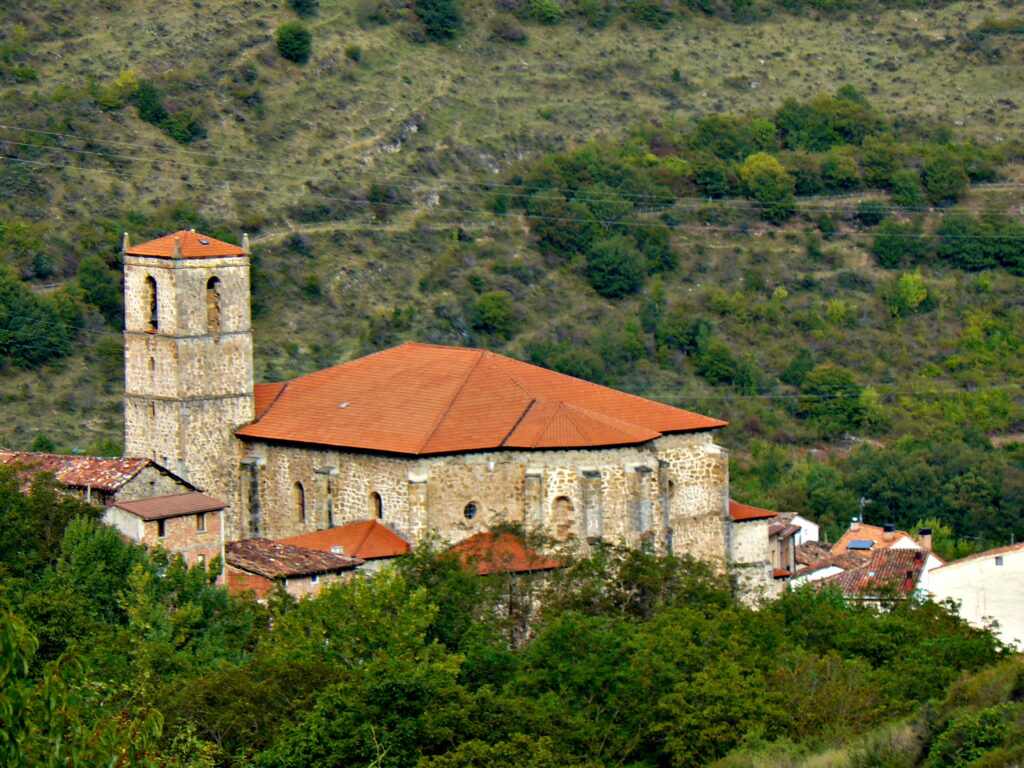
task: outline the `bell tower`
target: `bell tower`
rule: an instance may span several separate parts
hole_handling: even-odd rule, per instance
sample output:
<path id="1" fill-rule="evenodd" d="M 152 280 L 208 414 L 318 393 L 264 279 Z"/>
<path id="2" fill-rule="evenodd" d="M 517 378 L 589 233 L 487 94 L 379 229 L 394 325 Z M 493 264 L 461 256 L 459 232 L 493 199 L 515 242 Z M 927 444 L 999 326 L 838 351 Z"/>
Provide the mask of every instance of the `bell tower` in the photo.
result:
<path id="1" fill-rule="evenodd" d="M 182 231 L 133 247 L 125 233 L 123 247 L 125 309 L 124 355 L 125 359 L 125 456 L 149 457 L 205 491 L 237 508 L 240 444 L 233 432 L 254 420 L 253 370 L 248 237 L 240 247 L 190 231 Z"/>

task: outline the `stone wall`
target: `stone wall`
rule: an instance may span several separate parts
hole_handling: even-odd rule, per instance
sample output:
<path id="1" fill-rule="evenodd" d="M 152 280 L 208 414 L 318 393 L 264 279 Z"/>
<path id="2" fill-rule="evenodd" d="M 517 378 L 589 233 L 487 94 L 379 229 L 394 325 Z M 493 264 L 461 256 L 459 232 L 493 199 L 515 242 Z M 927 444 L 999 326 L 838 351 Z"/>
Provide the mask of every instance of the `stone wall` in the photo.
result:
<path id="1" fill-rule="evenodd" d="M 194 514 L 149 521 L 140 518 L 116 507 L 110 507 L 105 511 L 103 522 L 117 528 L 123 535 L 135 542 L 150 547 L 161 547 L 174 554 L 180 554 L 190 566 L 202 560 L 206 565 L 222 553 L 221 522 L 221 512 L 209 512 L 202 516 L 202 524 L 199 524 L 199 515 Z"/>
<path id="2" fill-rule="evenodd" d="M 661 551 L 687 552 L 725 564 L 726 550 L 727 456 L 713 441 L 710 431 L 666 436 L 637 446 L 571 450 L 497 451 L 426 457 L 399 457 L 359 454 L 332 449 L 245 441 L 242 453 L 259 467 L 243 466 L 242 473 L 258 471 L 259 536 L 279 538 L 377 516 L 377 496 L 382 521 L 415 542 L 432 530 L 453 543 L 501 522 L 521 523 L 561 541 L 573 537 L 585 547 L 588 539 L 603 538 L 632 546 L 649 545 Z M 252 508 L 252 498 L 243 498 L 229 530 L 254 535 L 245 522 Z"/>
<path id="3" fill-rule="evenodd" d="M 740 592 L 748 602 L 753 603 L 760 599 L 774 597 L 778 592 L 779 584 L 773 578 L 768 532 L 768 522 L 764 519 L 757 519 L 733 523 L 730 527 L 730 570 L 736 581 Z"/>

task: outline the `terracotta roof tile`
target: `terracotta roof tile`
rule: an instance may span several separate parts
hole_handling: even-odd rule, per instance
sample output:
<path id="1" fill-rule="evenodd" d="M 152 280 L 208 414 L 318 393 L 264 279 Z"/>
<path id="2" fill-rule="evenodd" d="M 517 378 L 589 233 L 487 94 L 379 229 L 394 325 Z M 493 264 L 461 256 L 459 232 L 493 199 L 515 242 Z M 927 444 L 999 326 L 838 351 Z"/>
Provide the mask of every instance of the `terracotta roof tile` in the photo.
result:
<path id="1" fill-rule="evenodd" d="M 891 590 L 904 594 L 912 592 L 915 588 L 927 561 L 928 553 L 919 549 L 882 549 L 873 552 L 867 563 L 856 568 L 820 580 L 817 584 L 824 586 L 838 586 L 847 597 L 865 596 L 884 591 Z"/>
<path id="2" fill-rule="evenodd" d="M 775 517 L 779 513 L 737 502 L 731 499 L 729 501 L 729 514 L 732 519 L 737 522 L 759 519 L 767 519 Z"/>
<path id="3" fill-rule="evenodd" d="M 129 255 L 173 258 L 175 253 L 175 242 L 177 239 L 180 250 L 180 257 L 186 259 L 246 255 L 241 247 L 197 233 L 192 230 L 181 230 L 177 232 L 125 249 L 124 253 Z"/>
<path id="4" fill-rule="evenodd" d="M 814 572 L 832 566 L 845 570 L 856 569 L 865 564 L 865 557 L 851 551 L 838 555 L 833 555 L 828 547 L 818 542 L 804 542 L 796 547 L 795 554 L 796 562 L 802 566 L 796 571 L 797 575 L 802 575 Z"/>
<path id="5" fill-rule="evenodd" d="M 890 539 L 886 539 L 886 534 L 883 527 L 860 523 L 857 528 L 847 530 L 831 549 L 832 554 L 842 554 L 849 549 L 850 542 L 860 540 L 873 542 L 872 550 L 886 549 L 891 547 L 902 540 L 908 540 L 916 546 L 919 546 L 914 538 L 905 531 L 895 531 Z"/>
<path id="6" fill-rule="evenodd" d="M 411 549 L 410 543 L 376 520 L 368 520 L 282 539 L 282 543 L 295 545 L 331 553 L 334 547 L 341 547 L 341 554 L 366 560 L 395 557 L 408 553 Z"/>
<path id="7" fill-rule="evenodd" d="M 527 573 L 565 567 L 565 564 L 555 559 L 541 555 L 529 549 L 519 537 L 506 532 L 481 532 L 473 535 L 453 546 L 451 551 L 457 554 L 464 565 L 475 568 L 478 575 L 488 575 L 500 573 Z"/>
<path id="8" fill-rule="evenodd" d="M 270 579 L 328 573 L 354 569 L 363 562 L 358 558 L 338 555 L 260 538 L 229 542 L 225 549 L 225 559 L 229 565 Z"/>
<path id="9" fill-rule="evenodd" d="M 724 426 L 725 422 L 634 396 L 478 349 L 439 346 L 411 342 L 289 381 L 283 389 L 260 388 L 259 397 L 267 406 L 255 422 L 235 432 L 238 436 L 415 455 L 509 448 L 561 448 L 632 444 L 651 440 L 665 433 L 712 429 Z"/>
<path id="10" fill-rule="evenodd" d="M 227 503 L 198 492 L 191 492 L 153 497 L 134 501 L 118 502 L 111 506 L 128 512 L 144 520 L 156 520 L 193 514 L 211 512 L 221 510 L 227 507 Z"/>
<path id="11" fill-rule="evenodd" d="M 141 458 L 122 459 L 23 452 L 0 453 L 0 465 L 8 465 L 16 468 L 18 472 L 30 477 L 38 472 L 52 472 L 59 484 L 72 487 L 87 488 L 103 492 L 116 492 L 147 466 L 153 465 L 166 474 L 170 473 L 149 459 Z"/>

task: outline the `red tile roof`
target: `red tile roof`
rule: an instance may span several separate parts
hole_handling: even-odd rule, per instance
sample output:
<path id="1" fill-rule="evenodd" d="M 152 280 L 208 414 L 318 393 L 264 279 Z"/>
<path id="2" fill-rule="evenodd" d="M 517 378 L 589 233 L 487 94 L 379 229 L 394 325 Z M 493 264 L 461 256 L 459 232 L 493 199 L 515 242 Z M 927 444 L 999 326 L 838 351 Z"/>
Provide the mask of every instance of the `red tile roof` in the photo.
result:
<path id="1" fill-rule="evenodd" d="M 282 543 L 295 545 L 321 551 L 330 552 L 336 547 L 341 547 L 341 554 L 355 557 L 365 560 L 394 557 L 408 553 L 411 549 L 410 543 L 376 520 L 368 520 L 282 539 Z"/>
<path id="2" fill-rule="evenodd" d="M 829 547 L 818 542 L 804 542 L 796 547 L 795 556 L 796 562 L 802 566 L 796 571 L 797 575 L 802 575 L 820 570 L 827 567 L 834 566 L 844 570 L 848 570 L 860 567 L 865 563 L 864 557 L 851 551 L 838 555 L 833 555 L 830 551 Z"/>
<path id="3" fill-rule="evenodd" d="M 890 590 L 904 594 L 912 592 L 915 588 L 927 561 L 928 553 L 919 549 L 883 549 L 872 552 L 867 563 L 859 567 L 822 579 L 816 583 L 823 586 L 838 586 L 847 597 L 869 596 Z"/>
<path id="4" fill-rule="evenodd" d="M 152 497 L 134 501 L 118 502 L 111 506 L 128 512 L 144 520 L 157 520 L 193 514 L 217 511 L 227 508 L 227 503 L 198 492 L 192 492 Z"/>
<path id="5" fill-rule="evenodd" d="M 92 489 L 103 492 L 116 492 L 150 464 L 169 476 L 173 474 L 148 459 L 140 458 L 121 459 L 22 452 L 0 452 L 0 465 L 10 465 L 28 476 L 43 471 L 53 473 L 58 483 L 67 486 Z"/>
<path id="6" fill-rule="evenodd" d="M 473 535 L 452 547 L 451 551 L 458 555 L 463 564 L 475 568 L 478 575 L 488 575 L 500 573 L 524 573 L 549 570 L 566 566 L 562 562 L 539 554 L 529 549 L 519 537 L 503 532 L 483 532 Z"/>
<path id="7" fill-rule="evenodd" d="M 319 551 L 259 538 L 229 542 L 225 549 L 225 560 L 230 566 L 271 579 L 282 577 L 302 576 L 351 570 L 363 563 L 360 559 Z"/>
<path id="8" fill-rule="evenodd" d="M 126 255 L 148 256 L 173 258 L 175 254 L 175 241 L 177 241 L 181 258 L 187 259 L 245 255 L 245 251 L 240 247 L 197 233 L 193 230 L 182 230 L 135 246 L 131 246 L 124 251 Z"/>
<path id="9" fill-rule="evenodd" d="M 568 448 L 631 444 L 649 441 L 665 433 L 712 429 L 724 426 L 726 422 L 644 399 L 479 349 L 439 346 L 411 342 L 292 380 L 275 393 L 265 385 L 257 392 L 261 404 L 268 404 L 255 422 L 237 431 L 237 436 L 416 455 L 510 448 Z"/>
<path id="10" fill-rule="evenodd" d="M 769 538 L 777 537 L 781 539 L 789 538 L 800 531 L 800 526 L 787 523 L 775 523 L 769 526 L 768 531 Z"/>
<path id="11" fill-rule="evenodd" d="M 774 517 L 779 513 L 753 506 L 740 503 L 730 499 L 729 502 L 729 513 L 731 518 L 737 522 L 760 519 L 766 519 Z"/>
<path id="12" fill-rule="evenodd" d="M 847 530 L 831 549 L 832 554 L 841 554 L 847 551 L 850 541 L 862 540 L 874 542 L 872 551 L 889 548 L 901 540 L 905 539 L 916 546 L 919 546 L 915 539 L 907 532 L 898 530 L 892 533 L 891 538 L 887 540 L 883 527 L 860 523 L 857 528 Z"/>

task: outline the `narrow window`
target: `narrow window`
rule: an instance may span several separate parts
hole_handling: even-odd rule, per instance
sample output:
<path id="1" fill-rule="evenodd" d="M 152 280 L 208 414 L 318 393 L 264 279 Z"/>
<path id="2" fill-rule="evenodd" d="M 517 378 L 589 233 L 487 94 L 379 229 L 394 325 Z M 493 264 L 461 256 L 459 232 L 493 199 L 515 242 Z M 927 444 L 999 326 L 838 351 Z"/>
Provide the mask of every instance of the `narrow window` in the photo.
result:
<path id="1" fill-rule="evenodd" d="M 196 517 L 196 528 L 197 532 L 206 532 L 206 513 L 198 513 Z"/>
<path id="2" fill-rule="evenodd" d="M 154 372 L 155 370 L 155 359 L 154 357 L 150 357 L 148 361 L 148 368 L 150 372 Z"/>
<path id="3" fill-rule="evenodd" d="M 164 538 L 166 534 L 166 520 L 161 519 L 157 521 L 157 534 L 159 538 Z"/>
<path id="4" fill-rule="evenodd" d="M 144 283 L 144 293 L 145 307 L 148 313 L 147 329 L 154 331 L 158 330 L 158 298 L 157 285 L 155 279 L 151 276 L 147 276 Z"/>
<path id="5" fill-rule="evenodd" d="M 311 584 L 317 584 L 319 581 L 319 574 L 313 574 L 311 577 Z"/>
<path id="6" fill-rule="evenodd" d="M 292 502 L 293 508 L 297 522 L 302 523 L 306 522 L 306 509 L 304 488 L 301 483 L 297 482 L 293 485 L 292 492 Z"/>
<path id="7" fill-rule="evenodd" d="M 377 519 L 383 519 L 383 508 L 382 499 L 379 493 L 373 491 L 370 495 L 370 514 Z"/>
<path id="8" fill-rule="evenodd" d="M 1002 566 L 1003 564 L 1003 556 L 996 556 L 995 559 L 995 565 L 998 566 Z"/>
<path id="9" fill-rule="evenodd" d="M 477 516 L 478 510 L 478 505 L 474 502 L 469 502 L 464 508 L 463 513 L 464 517 L 468 520 L 473 520 Z"/>
<path id="10" fill-rule="evenodd" d="M 551 509 L 551 522 L 554 532 L 555 538 L 560 541 L 564 541 L 573 535 L 573 529 L 575 521 L 575 510 L 572 502 L 567 496 L 559 496 L 553 501 Z"/>
<path id="11" fill-rule="evenodd" d="M 207 320 L 207 332 L 213 334 L 219 334 L 221 330 L 221 304 L 220 289 L 221 281 L 216 277 L 212 277 L 207 281 L 206 292 Z"/>

